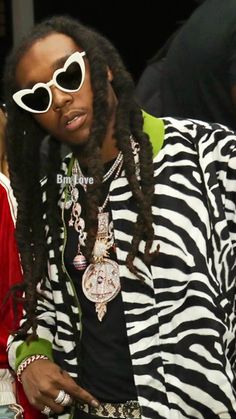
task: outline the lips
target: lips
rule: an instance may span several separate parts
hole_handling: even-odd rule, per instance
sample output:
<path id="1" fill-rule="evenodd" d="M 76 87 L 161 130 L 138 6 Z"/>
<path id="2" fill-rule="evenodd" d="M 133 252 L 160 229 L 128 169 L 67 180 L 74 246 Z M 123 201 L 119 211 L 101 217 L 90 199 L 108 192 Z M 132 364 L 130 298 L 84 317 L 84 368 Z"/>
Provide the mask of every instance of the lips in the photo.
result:
<path id="1" fill-rule="evenodd" d="M 86 119 L 87 115 L 85 112 L 83 112 L 76 110 L 78 111 L 72 111 L 68 113 L 63 116 L 63 124 L 66 130 L 73 131 L 81 127 L 82 126 Z"/>
<path id="2" fill-rule="evenodd" d="M 78 114 L 77 116 L 76 116 L 71 120 L 69 120 L 66 124 L 66 125 L 70 125 L 71 123 L 79 118 Z"/>

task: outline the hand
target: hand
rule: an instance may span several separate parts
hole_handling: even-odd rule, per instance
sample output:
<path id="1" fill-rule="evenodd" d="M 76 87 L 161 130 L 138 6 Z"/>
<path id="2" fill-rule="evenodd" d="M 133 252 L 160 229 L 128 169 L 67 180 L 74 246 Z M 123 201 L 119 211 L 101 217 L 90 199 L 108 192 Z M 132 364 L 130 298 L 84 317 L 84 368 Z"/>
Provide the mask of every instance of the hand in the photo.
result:
<path id="1" fill-rule="evenodd" d="M 63 413 L 64 407 L 54 401 L 56 399 L 60 390 L 63 390 L 70 395 L 72 399 L 80 401 L 82 403 L 86 403 L 95 407 L 99 405 L 99 403 L 91 394 L 81 387 L 76 384 L 74 380 L 70 377 L 68 373 L 60 369 L 58 365 L 49 360 L 37 360 L 28 365 L 22 373 L 21 375 L 21 379 L 24 390 L 29 401 L 33 406 L 41 411 L 47 406 L 54 412 L 58 414 Z"/>

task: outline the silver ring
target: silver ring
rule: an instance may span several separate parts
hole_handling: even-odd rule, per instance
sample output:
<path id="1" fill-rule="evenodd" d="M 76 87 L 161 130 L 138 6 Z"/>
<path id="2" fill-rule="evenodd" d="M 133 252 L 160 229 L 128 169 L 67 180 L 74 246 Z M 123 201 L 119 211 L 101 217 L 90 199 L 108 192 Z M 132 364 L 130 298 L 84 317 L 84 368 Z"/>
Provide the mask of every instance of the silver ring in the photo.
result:
<path id="1" fill-rule="evenodd" d="M 47 406 L 45 406 L 43 410 L 42 409 L 41 413 L 47 416 L 49 416 L 51 412 L 51 409 Z"/>
<path id="2" fill-rule="evenodd" d="M 60 404 L 62 403 L 66 395 L 65 391 L 64 390 L 60 390 L 58 394 L 58 395 L 54 401 L 56 402 L 54 403 Z"/>
<path id="3" fill-rule="evenodd" d="M 60 404 L 63 406 L 69 406 L 67 405 L 71 404 L 72 398 L 71 400 L 71 396 L 67 393 L 65 393 L 65 397 L 64 398 Z"/>

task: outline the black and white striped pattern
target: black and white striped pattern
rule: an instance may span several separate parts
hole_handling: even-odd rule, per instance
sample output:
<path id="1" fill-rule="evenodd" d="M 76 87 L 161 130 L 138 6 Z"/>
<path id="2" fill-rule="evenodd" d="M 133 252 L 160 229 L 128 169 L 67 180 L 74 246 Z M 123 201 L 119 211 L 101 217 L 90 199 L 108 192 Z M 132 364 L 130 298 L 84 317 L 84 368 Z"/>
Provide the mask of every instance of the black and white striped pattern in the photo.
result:
<path id="1" fill-rule="evenodd" d="M 164 145 L 155 160 L 155 172 L 156 184 L 153 210 L 156 239 L 152 251 L 160 243 L 160 253 L 151 266 L 145 266 L 140 257 L 135 258 L 135 265 L 145 278 L 144 284 L 131 274 L 125 263 L 132 237 L 133 226 L 137 216 L 134 201 L 125 176 L 112 182 L 110 199 L 121 281 L 128 336 L 136 386 L 142 411 L 142 419 L 223 419 L 236 418 L 236 404 L 234 384 L 235 376 L 235 280 L 236 210 L 236 137 L 233 132 L 218 124 L 213 125 L 199 121 L 164 118 L 165 128 Z M 51 249 L 50 258 L 48 289 L 44 291 L 45 299 L 39 306 L 40 320 L 39 335 L 52 341 L 55 360 L 75 378 L 77 366 L 71 321 L 65 313 L 60 285 Z M 68 279 L 67 287 L 73 310 L 78 316 L 79 329 L 79 309 L 74 296 L 72 285 Z M 18 342 L 12 342 L 10 349 L 11 364 L 14 365 L 14 354 Z M 62 414 L 59 419 L 69 419 L 69 414 Z M 140 256 L 144 248 L 143 241 L 140 245 Z"/>

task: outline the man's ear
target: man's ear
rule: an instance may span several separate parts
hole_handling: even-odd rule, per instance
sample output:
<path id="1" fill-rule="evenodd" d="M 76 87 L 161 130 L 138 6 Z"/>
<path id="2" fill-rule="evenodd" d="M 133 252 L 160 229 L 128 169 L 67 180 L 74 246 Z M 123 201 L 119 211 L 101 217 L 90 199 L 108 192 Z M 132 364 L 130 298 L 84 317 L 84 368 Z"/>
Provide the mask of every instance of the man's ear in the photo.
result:
<path id="1" fill-rule="evenodd" d="M 107 77 L 109 82 L 111 82 L 113 79 L 113 74 L 111 70 L 110 69 L 109 67 L 107 70 Z"/>

